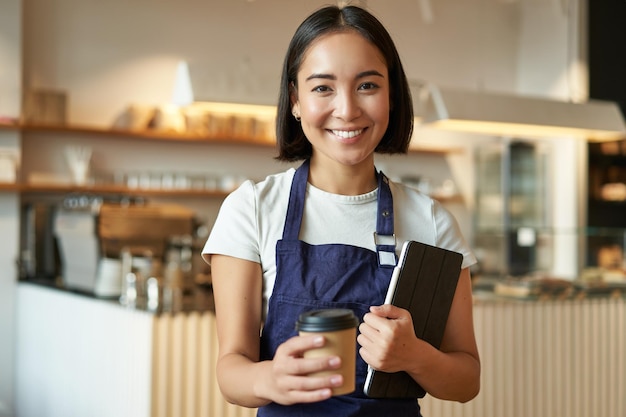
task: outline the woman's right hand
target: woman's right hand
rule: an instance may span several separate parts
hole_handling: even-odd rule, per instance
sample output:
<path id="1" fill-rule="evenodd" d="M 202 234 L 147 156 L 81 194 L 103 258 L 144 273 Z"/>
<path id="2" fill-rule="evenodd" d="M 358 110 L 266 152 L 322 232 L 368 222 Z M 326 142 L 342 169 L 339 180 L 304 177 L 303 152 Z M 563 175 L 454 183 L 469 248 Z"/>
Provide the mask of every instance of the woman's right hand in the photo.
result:
<path id="1" fill-rule="evenodd" d="M 277 348 L 274 359 L 267 361 L 259 361 L 262 316 L 262 272 L 260 264 L 223 255 L 211 255 L 211 264 L 219 346 L 219 353 L 216 366 L 217 378 L 223 396 L 228 402 L 246 407 L 255 408 L 274 402 L 285 405 L 321 401 L 332 396 L 331 389 L 342 385 L 343 381 L 340 375 L 332 372 L 341 366 L 339 357 L 303 358 L 306 351 L 323 346 L 325 342 L 324 337 L 314 336 L 296 336 L 286 341 Z M 308 376 L 317 371 L 331 371 L 328 376 Z"/>
<path id="2" fill-rule="evenodd" d="M 333 373 L 323 376 L 311 376 L 310 374 L 323 371 L 331 371 L 340 367 L 341 359 L 337 356 L 332 356 L 316 358 L 304 358 L 304 353 L 308 350 L 321 347 L 325 344 L 324 336 L 296 336 L 288 340 L 279 346 L 272 361 L 269 361 L 271 375 L 266 387 L 271 392 L 263 393 L 263 397 L 272 398 L 274 402 L 285 405 L 297 403 L 307 403 L 325 400 L 332 396 L 332 388 L 341 386 L 343 382 L 342 375 Z"/>

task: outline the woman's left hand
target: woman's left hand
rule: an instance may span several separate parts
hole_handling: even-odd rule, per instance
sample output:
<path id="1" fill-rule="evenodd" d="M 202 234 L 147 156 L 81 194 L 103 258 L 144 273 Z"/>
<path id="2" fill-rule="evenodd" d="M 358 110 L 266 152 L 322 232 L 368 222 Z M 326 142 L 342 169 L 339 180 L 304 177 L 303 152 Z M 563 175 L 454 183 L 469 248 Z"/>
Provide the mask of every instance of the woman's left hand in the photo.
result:
<path id="1" fill-rule="evenodd" d="M 407 364 L 415 360 L 417 350 L 426 348 L 427 343 L 416 337 L 411 316 L 407 310 L 392 305 L 387 304 L 380 306 L 370 306 L 370 312 L 364 315 L 363 322 L 359 327 L 360 333 L 357 340 L 361 347 L 359 353 L 366 363 L 375 369 L 387 372 L 394 372 L 405 370 Z"/>
<path id="2" fill-rule="evenodd" d="M 405 371 L 431 395 L 439 399 L 463 402 L 471 400 L 478 394 L 480 387 L 480 361 L 473 329 L 473 307 L 470 272 L 468 268 L 464 268 L 461 272 L 440 347 L 438 349 L 415 335 L 412 319 L 408 311 L 391 305 L 373 306 L 363 317 L 364 322 L 359 326 L 360 333 L 357 340 L 362 346 L 359 352 L 364 360 L 374 369 L 386 372 Z"/>

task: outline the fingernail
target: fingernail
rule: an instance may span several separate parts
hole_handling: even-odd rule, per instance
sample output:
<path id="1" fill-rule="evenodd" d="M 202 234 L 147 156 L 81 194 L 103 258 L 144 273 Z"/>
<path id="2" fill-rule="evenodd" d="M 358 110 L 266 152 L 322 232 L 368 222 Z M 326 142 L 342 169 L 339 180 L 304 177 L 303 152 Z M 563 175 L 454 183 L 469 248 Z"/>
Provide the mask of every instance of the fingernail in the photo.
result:
<path id="1" fill-rule="evenodd" d="M 324 337 L 322 336 L 318 336 L 314 338 L 313 342 L 315 346 L 323 346 L 324 342 Z"/>
<path id="2" fill-rule="evenodd" d="M 337 375 L 330 377 L 330 383 L 334 386 L 338 386 L 342 384 L 342 377 L 338 375 Z"/>
<path id="3" fill-rule="evenodd" d="M 340 358 L 338 357 L 331 357 L 329 360 L 329 365 L 333 367 L 339 366 L 341 362 Z"/>

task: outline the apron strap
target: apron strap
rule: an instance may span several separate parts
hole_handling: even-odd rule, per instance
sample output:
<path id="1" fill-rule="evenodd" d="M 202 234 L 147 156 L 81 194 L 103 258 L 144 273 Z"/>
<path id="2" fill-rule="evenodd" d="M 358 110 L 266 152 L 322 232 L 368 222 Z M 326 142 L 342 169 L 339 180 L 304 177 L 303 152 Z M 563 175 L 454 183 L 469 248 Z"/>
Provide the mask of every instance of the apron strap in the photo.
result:
<path id="1" fill-rule="evenodd" d="M 377 172 L 378 182 L 377 209 L 377 224 L 374 236 L 379 266 L 385 268 L 394 268 L 397 262 L 397 257 L 395 251 L 396 246 L 394 230 L 393 200 L 388 179 L 381 171 Z M 296 170 L 291 186 L 289 200 L 283 232 L 283 240 L 298 240 L 300 228 L 302 222 L 310 162 L 307 158 Z"/>
<path id="2" fill-rule="evenodd" d="M 374 234 L 374 240 L 378 257 L 379 267 L 388 268 L 393 268 L 397 263 L 397 258 L 395 250 L 396 244 L 394 229 L 394 219 L 393 200 L 388 179 L 382 171 L 377 172 L 378 180 L 378 206 L 376 232 Z"/>
<path id="3" fill-rule="evenodd" d="M 284 222 L 283 237 L 284 240 L 298 240 L 300 228 L 302 222 L 309 170 L 309 161 L 307 158 L 296 171 L 292 181 L 285 223 Z"/>

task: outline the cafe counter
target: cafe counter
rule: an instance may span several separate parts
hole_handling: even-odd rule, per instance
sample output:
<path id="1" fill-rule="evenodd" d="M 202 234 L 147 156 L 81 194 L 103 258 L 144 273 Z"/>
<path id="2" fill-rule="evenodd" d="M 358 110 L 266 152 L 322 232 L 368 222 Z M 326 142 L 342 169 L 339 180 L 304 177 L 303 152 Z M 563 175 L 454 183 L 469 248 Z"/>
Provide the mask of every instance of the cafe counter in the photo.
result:
<path id="1" fill-rule="evenodd" d="M 221 396 L 215 378 L 217 347 L 214 312 L 211 308 L 161 311 L 122 305 L 116 301 L 95 299 L 84 295 L 21 281 L 17 289 L 16 404 L 20 417 L 84 416 L 97 417 L 253 417 L 256 411 L 228 404 Z M 622 294 L 610 293 L 594 297 L 534 298 L 503 297 L 478 291 L 475 295 L 474 320 L 482 365 L 481 392 L 473 401 L 463 404 L 437 400 L 428 396 L 421 401 L 424 416 L 482 417 L 554 416 L 583 417 L 593 416 L 622 417 L 626 415 L 626 310 L 626 299 Z"/>

